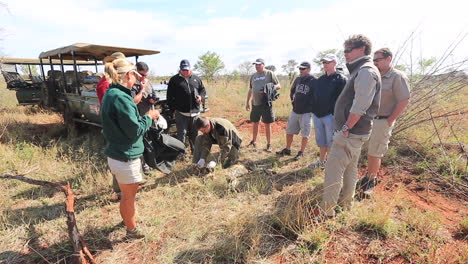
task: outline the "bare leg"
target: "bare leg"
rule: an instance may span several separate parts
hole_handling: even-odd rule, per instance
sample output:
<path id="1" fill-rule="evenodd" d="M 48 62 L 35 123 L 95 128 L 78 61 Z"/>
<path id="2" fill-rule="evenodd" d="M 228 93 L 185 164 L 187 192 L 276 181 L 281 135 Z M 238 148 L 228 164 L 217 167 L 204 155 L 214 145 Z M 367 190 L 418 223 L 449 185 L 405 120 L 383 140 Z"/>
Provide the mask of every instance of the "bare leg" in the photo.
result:
<path id="1" fill-rule="evenodd" d="M 327 158 L 327 153 L 328 153 L 330 148 L 328 147 L 320 147 L 320 161 L 325 161 Z"/>
<path id="2" fill-rule="evenodd" d="M 267 144 L 270 144 L 271 142 L 271 123 L 265 123 L 265 131 L 267 142 Z"/>
<path id="3" fill-rule="evenodd" d="M 287 149 L 291 149 L 291 147 L 293 140 L 294 135 L 292 134 L 287 134 L 286 137 L 286 147 Z"/>
<path id="4" fill-rule="evenodd" d="M 135 210 L 135 200 L 136 194 L 140 183 L 126 184 L 119 184 L 120 188 L 122 192 L 122 196 L 120 202 L 120 213 L 125 224 L 127 229 L 130 230 L 134 229 L 136 227 Z"/>
<path id="5" fill-rule="evenodd" d="M 254 122 L 253 125 L 253 133 L 252 142 L 256 142 L 257 141 L 258 131 L 259 126 L 259 122 Z"/>
<path id="6" fill-rule="evenodd" d="M 308 142 L 308 137 L 302 137 L 301 144 L 301 150 L 299 151 L 304 152 Z"/>
<path id="7" fill-rule="evenodd" d="M 368 155 L 368 174 L 371 176 L 376 177 L 381 165 L 381 158 L 373 156 Z"/>

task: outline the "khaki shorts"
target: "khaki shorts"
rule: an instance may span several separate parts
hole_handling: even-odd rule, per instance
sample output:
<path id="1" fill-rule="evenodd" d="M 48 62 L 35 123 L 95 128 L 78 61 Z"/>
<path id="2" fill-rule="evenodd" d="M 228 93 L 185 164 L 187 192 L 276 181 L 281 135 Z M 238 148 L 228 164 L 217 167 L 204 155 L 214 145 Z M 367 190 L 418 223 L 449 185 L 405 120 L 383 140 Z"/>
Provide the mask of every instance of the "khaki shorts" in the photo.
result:
<path id="1" fill-rule="evenodd" d="M 131 184 L 140 182 L 143 180 L 142 169 L 141 159 L 139 158 L 135 159 L 125 162 L 113 159 L 108 156 L 108 164 L 112 173 L 114 174 L 116 178 L 118 183 L 123 184 Z"/>
<path id="2" fill-rule="evenodd" d="M 373 121 L 373 125 L 371 134 L 369 139 L 368 148 L 368 155 L 375 157 L 381 157 L 385 154 L 388 149 L 388 145 L 390 141 L 391 134 L 395 124 L 395 121 L 390 127 L 388 124 L 387 119 L 378 119 Z"/>

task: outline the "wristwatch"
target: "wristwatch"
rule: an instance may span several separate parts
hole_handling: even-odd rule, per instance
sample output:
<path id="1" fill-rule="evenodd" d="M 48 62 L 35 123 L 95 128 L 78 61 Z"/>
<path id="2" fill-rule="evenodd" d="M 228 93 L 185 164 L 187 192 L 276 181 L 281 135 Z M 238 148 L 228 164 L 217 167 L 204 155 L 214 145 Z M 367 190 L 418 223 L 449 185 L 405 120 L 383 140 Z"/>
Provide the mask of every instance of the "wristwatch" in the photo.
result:
<path id="1" fill-rule="evenodd" d="M 349 131 L 351 129 L 345 124 L 344 124 L 341 129 L 341 132 Z"/>

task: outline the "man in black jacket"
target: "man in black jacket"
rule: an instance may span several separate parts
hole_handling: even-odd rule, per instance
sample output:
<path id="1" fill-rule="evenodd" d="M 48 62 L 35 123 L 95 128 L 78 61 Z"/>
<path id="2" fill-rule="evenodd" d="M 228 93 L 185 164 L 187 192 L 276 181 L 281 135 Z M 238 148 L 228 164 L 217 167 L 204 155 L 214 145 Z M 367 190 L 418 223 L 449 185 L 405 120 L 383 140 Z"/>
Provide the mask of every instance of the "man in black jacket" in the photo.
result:
<path id="1" fill-rule="evenodd" d="M 277 152 L 278 155 L 291 155 L 291 150 L 290 150 L 293 140 L 294 135 L 298 135 L 301 130 L 302 137 L 301 148 L 293 160 L 298 160 L 302 157 L 306 147 L 311 130 L 312 116 L 314 101 L 313 101 L 316 78 L 310 74 L 311 66 L 309 62 L 302 62 L 299 67 L 300 72 L 300 76 L 296 78 L 291 87 L 290 97 L 293 105 L 293 109 L 288 119 L 288 122 L 286 130 L 286 147 L 280 151 Z"/>
<path id="2" fill-rule="evenodd" d="M 169 79 L 167 94 L 167 99 L 169 107 L 173 110 L 175 110 L 175 116 L 177 132 L 177 138 L 181 141 L 185 143 L 185 138 L 188 133 L 190 147 L 193 153 L 194 147 L 194 143 L 198 132 L 194 125 L 194 119 L 200 115 L 202 104 L 202 98 L 206 96 L 206 91 L 201 79 L 192 73 L 189 61 L 184 59 L 180 63 L 180 72 Z"/>
<path id="3" fill-rule="evenodd" d="M 337 99 L 346 84 L 346 77 L 337 71 L 336 67 L 337 63 L 337 56 L 334 54 L 326 54 L 321 60 L 325 72 L 326 73 L 319 77 L 315 91 L 315 103 L 313 119 L 314 125 L 316 142 L 320 150 L 320 159 L 309 166 L 312 168 L 319 167 L 323 167 L 326 160 L 327 154 L 331 146 L 334 130 L 335 130 L 333 113 Z"/>

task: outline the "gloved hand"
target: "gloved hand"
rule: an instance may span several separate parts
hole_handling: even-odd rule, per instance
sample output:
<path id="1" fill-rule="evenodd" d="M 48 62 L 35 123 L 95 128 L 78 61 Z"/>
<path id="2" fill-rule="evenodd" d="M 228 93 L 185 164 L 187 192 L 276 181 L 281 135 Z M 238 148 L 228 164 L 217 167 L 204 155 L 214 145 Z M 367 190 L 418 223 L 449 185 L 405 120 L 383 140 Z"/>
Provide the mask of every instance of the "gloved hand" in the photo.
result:
<path id="1" fill-rule="evenodd" d="M 214 161 L 210 161 L 207 165 L 206 167 L 210 169 L 215 167 L 216 166 L 216 162 Z"/>
<path id="2" fill-rule="evenodd" d="M 205 166 L 205 159 L 200 159 L 197 164 L 198 167 L 200 168 L 204 168 Z"/>

